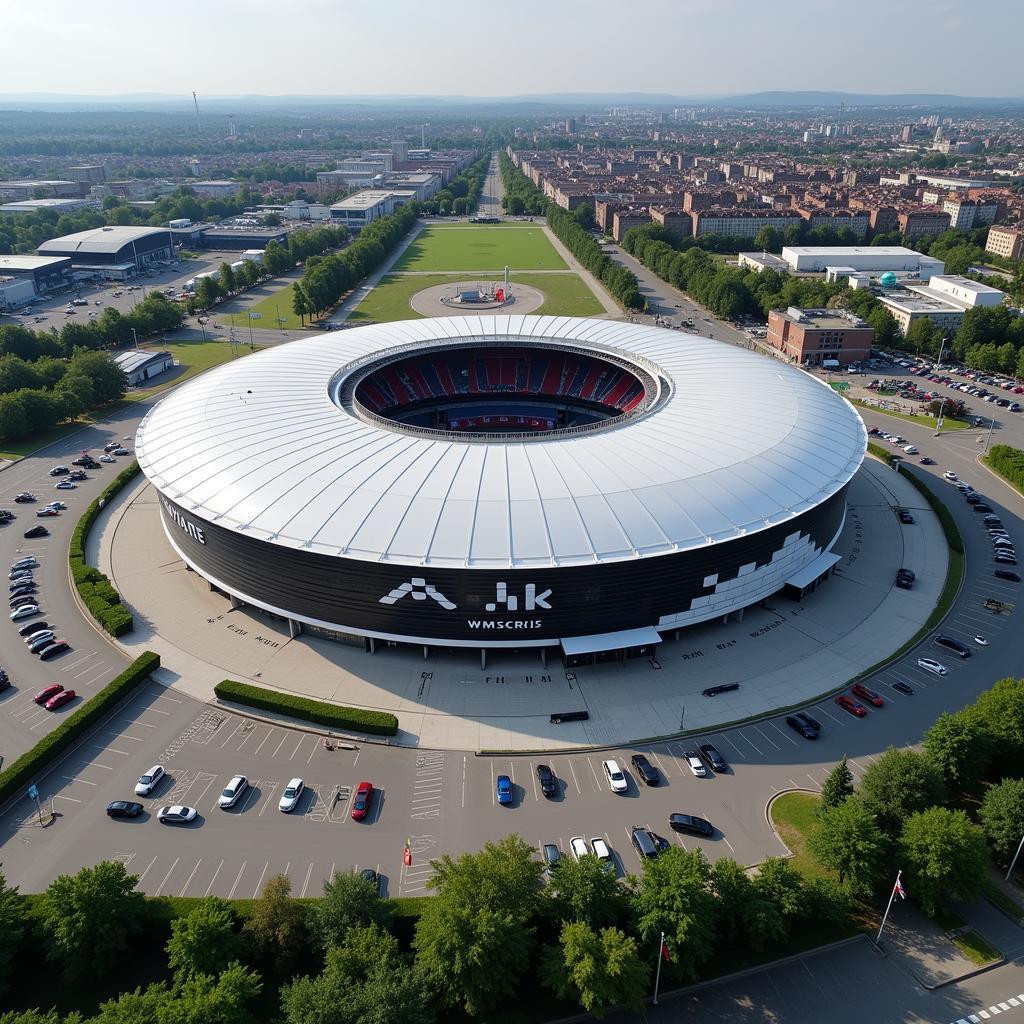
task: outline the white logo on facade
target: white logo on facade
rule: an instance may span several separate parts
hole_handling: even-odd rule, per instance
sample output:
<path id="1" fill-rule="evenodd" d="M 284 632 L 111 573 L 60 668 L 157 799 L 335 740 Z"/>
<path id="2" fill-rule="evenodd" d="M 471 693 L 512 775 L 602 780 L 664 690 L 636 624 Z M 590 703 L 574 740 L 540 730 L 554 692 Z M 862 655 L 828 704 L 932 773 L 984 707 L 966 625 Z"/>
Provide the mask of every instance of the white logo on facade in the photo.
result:
<path id="1" fill-rule="evenodd" d="M 378 600 L 380 604 L 394 604 L 409 594 L 414 601 L 423 601 L 430 598 L 447 610 L 456 609 L 456 605 L 450 601 L 432 585 L 426 583 L 425 578 L 413 578 L 409 581 L 404 582 L 390 591 L 387 595 Z"/>
<path id="2" fill-rule="evenodd" d="M 174 522 L 187 534 L 195 539 L 201 544 L 206 545 L 203 529 L 187 519 L 164 498 L 164 505 L 168 513 Z"/>
<path id="3" fill-rule="evenodd" d="M 494 602 L 490 602 L 485 605 L 485 609 L 490 612 L 498 611 L 500 606 L 504 606 L 504 610 L 511 611 L 517 611 L 519 602 L 517 596 L 508 594 L 507 583 L 499 582 L 496 586 L 496 598 Z M 538 595 L 536 584 L 526 584 L 525 591 L 525 611 L 533 611 L 539 608 L 551 610 L 551 606 L 547 600 L 551 595 L 552 591 L 548 588 Z"/>

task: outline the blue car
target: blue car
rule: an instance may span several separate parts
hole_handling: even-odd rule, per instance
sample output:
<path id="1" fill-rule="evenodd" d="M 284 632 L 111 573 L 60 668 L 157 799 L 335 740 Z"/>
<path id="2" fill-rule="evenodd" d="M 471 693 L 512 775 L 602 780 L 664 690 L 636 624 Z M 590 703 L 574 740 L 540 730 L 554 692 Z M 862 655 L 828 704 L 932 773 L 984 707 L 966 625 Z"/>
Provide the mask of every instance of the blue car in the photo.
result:
<path id="1" fill-rule="evenodd" d="M 496 786 L 497 800 L 500 805 L 507 805 L 512 803 L 512 785 L 509 776 L 505 775 L 498 775 L 496 781 Z"/>

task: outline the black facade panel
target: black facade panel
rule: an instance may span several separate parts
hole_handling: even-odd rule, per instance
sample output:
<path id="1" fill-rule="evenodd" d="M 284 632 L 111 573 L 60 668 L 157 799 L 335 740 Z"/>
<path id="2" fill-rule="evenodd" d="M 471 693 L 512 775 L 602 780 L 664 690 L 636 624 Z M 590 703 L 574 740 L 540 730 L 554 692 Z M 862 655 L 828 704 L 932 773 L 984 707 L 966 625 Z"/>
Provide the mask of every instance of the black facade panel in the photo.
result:
<path id="1" fill-rule="evenodd" d="M 810 538 L 819 550 L 831 542 L 843 521 L 846 487 L 820 505 L 785 523 L 745 537 L 685 552 L 598 565 L 498 570 L 414 567 L 352 559 L 285 547 L 201 520 L 161 495 L 160 509 L 165 525 L 190 563 L 230 589 L 296 615 L 373 633 L 479 644 L 548 640 L 656 625 L 662 616 L 685 612 L 693 599 L 714 592 L 703 581 L 716 573 L 720 583 L 735 578 L 743 565 L 765 566 L 793 533 Z"/>

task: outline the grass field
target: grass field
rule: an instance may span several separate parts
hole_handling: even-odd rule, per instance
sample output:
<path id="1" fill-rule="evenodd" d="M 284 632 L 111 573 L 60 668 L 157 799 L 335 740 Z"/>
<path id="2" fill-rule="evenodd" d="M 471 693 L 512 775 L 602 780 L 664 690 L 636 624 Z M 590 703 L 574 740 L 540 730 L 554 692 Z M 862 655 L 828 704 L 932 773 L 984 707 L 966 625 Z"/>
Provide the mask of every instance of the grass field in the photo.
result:
<path id="1" fill-rule="evenodd" d="M 501 271 L 507 265 L 512 270 L 563 270 L 568 268 L 539 226 L 513 228 L 482 226 L 427 226 L 413 241 L 393 268 L 397 271 Z"/>
<path id="2" fill-rule="evenodd" d="M 816 826 L 816 810 L 820 801 L 818 796 L 807 793 L 791 792 L 780 796 L 771 803 L 771 820 L 779 835 L 794 855 L 791 863 L 806 877 L 828 877 L 830 873 L 814 859 L 806 848 L 807 839 Z"/>
<path id="3" fill-rule="evenodd" d="M 252 325 L 267 329 L 301 330 L 304 325 L 293 311 L 293 294 L 294 282 L 291 282 L 275 293 L 262 299 L 246 310 L 233 312 L 236 329 L 246 328 L 248 324 L 246 313 L 250 311 L 261 314 Z M 224 327 L 230 322 L 232 305 L 228 305 L 223 309 L 217 310 L 217 319 Z M 308 316 L 304 323 L 309 324 Z M 277 323 L 280 316 L 281 324 Z"/>
<path id="4" fill-rule="evenodd" d="M 348 319 L 355 323 L 368 321 L 385 322 L 407 319 L 424 318 L 410 306 L 411 297 L 422 290 L 449 282 L 456 283 L 460 277 L 450 274 L 411 275 L 389 274 L 367 295 Z M 604 308 L 580 277 L 573 273 L 567 272 L 560 274 L 516 274 L 512 281 L 513 287 L 518 282 L 538 289 L 545 294 L 545 302 L 531 315 L 580 316 L 598 316 L 604 312 Z M 474 274 L 473 281 L 498 279 L 500 275 Z"/>
<path id="5" fill-rule="evenodd" d="M 936 418 L 931 416 L 924 416 L 913 414 L 908 414 L 879 408 L 868 404 L 861 399 L 851 398 L 852 403 L 868 412 L 893 417 L 933 429 L 935 428 Z M 942 431 L 953 431 L 965 429 L 971 425 L 968 421 L 956 419 L 949 416 L 943 416 Z"/>

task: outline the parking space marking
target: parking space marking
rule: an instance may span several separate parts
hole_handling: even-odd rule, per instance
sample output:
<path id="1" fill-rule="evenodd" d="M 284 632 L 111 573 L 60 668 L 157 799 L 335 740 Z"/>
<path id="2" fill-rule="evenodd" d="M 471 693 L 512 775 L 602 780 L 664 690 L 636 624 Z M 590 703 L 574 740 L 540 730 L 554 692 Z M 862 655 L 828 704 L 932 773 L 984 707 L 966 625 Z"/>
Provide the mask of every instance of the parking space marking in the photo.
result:
<path id="1" fill-rule="evenodd" d="M 88 673 L 92 673 L 89 679 L 85 683 L 84 685 L 90 685 L 97 678 L 106 673 L 105 663 L 101 663 L 99 667 L 95 666 L 85 669 L 73 677 L 77 679 Z"/>
<path id="2" fill-rule="evenodd" d="M 740 737 L 752 747 L 756 751 L 758 755 L 763 756 L 762 752 L 745 733 L 743 730 L 738 730 L 732 734 L 739 737 Z"/>
<path id="3" fill-rule="evenodd" d="M 79 778 L 75 776 L 62 775 L 61 777 L 69 781 L 73 782 L 80 782 L 94 787 L 98 785 L 97 783 L 84 779 Z"/>
<path id="4" fill-rule="evenodd" d="M 274 794 L 279 784 L 278 782 L 267 782 L 261 782 L 261 787 L 265 786 L 269 787 L 269 791 L 267 794 L 267 798 L 264 802 L 259 812 L 258 816 L 262 816 L 267 807 L 268 807 L 273 799 Z"/>
<path id="5" fill-rule="evenodd" d="M 241 750 L 244 745 L 252 736 L 255 732 L 256 728 L 256 724 L 253 722 L 248 722 L 244 727 L 244 732 L 245 734 L 241 742 L 236 749 L 236 752 Z"/>
<path id="6" fill-rule="evenodd" d="M 797 746 L 797 741 L 781 730 L 775 720 L 772 720 L 766 723 L 771 725 L 786 741 L 790 742 L 793 746 Z"/>
<path id="7" fill-rule="evenodd" d="M 179 896 L 184 896 L 196 873 L 202 861 L 201 857 L 197 862 L 191 873 L 179 892 Z"/>
<path id="8" fill-rule="evenodd" d="M 259 896 L 264 877 L 269 866 L 269 861 L 266 861 L 263 870 L 262 870 L 253 893 L 253 899 L 259 898 Z"/>
<path id="9" fill-rule="evenodd" d="M 60 668 L 61 672 L 65 673 L 78 666 L 93 657 L 99 652 L 93 652 L 80 656 L 77 660 L 67 663 Z"/>
<path id="10" fill-rule="evenodd" d="M 241 879 L 243 873 L 246 867 L 247 862 L 243 861 L 240 867 L 237 875 L 228 895 L 228 899 L 233 899 L 238 885 Z"/>
<path id="11" fill-rule="evenodd" d="M 269 729 L 266 735 L 257 747 L 255 751 L 253 752 L 253 756 L 257 756 L 264 745 L 273 733 L 274 731 L 273 729 Z"/>
<path id="12" fill-rule="evenodd" d="M 768 742 L 777 751 L 781 749 L 760 727 L 756 725 L 750 726 L 760 734 L 766 742 Z"/>
<path id="13" fill-rule="evenodd" d="M 600 792 L 602 788 L 598 775 L 591 760 L 588 756 L 586 760 L 591 769 L 597 791 Z"/>
<path id="14" fill-rule="evenodd" d="M 171 866 L 168 870 L 160 884 L 154 893 L 154 896 L 160 896 L 162 892 L 163 888 L 180 859 L 180 857 L 176 857 Z"/>
<path id="15" fill-rule="evenodd" d="M 730 741 L 725 733 L 721 733 L 719 734 L 715 734 L 713 738 L 723 741 L 727 746 L 731 748 L 734 754 L 741 759 L 743 759 L 743 754 L 735 744 Z"/>
<path id="16" fill-rule="evenodd" d="M 833 715 L 826 707 L 819 705 L 812 705 L 815 715 L 820 713 L 829 718 L 835 723 L 841 726 L 849 724 Z"/>
<path id="17" fill-rule="evenodd" d="M 220 745 L 222 750 L 226 745 L 234 736 L 241 727 L 243 723 L 243 720 L 239 719 L 234 730 L 224 739 Z"/>
<path id="18" fill-rule="evenodd" d="M 282 737 L 282 738 L 274 752 L 270 757 L 276 757 L 277 754 L 287 738 L 287 732 Z"/>
<path id="19" fill-rule="evenodd" d="M 672 777 L 666 769 L 657 752 L 652 749 L 651 754 L 652 758 L 654 759 L 660 770 L 667 779 Z"/>
<path id="20" fill-rule="evenodd" d="M 140 887 L 152 867 L 157 860 L 159 856 L 154 856 L 145 869 L 140 875 L 136 884 L 136 887 Z"/>
<path id="21" fill-rule="evenodd" d="M 313 871 L 314 863 L 311 862 L 307 871 L 299 896 L 299 898 L 305 898 L 306 892 Z"/>
<path id="22" fill-rule="evenodd" d="M 205 891 L 204 895 L 209 896 L 212 890 L 221 869 L 224 863 L 224 859 L 221 859 L 220 863 L 215 871 L 213 876 Z"/>

